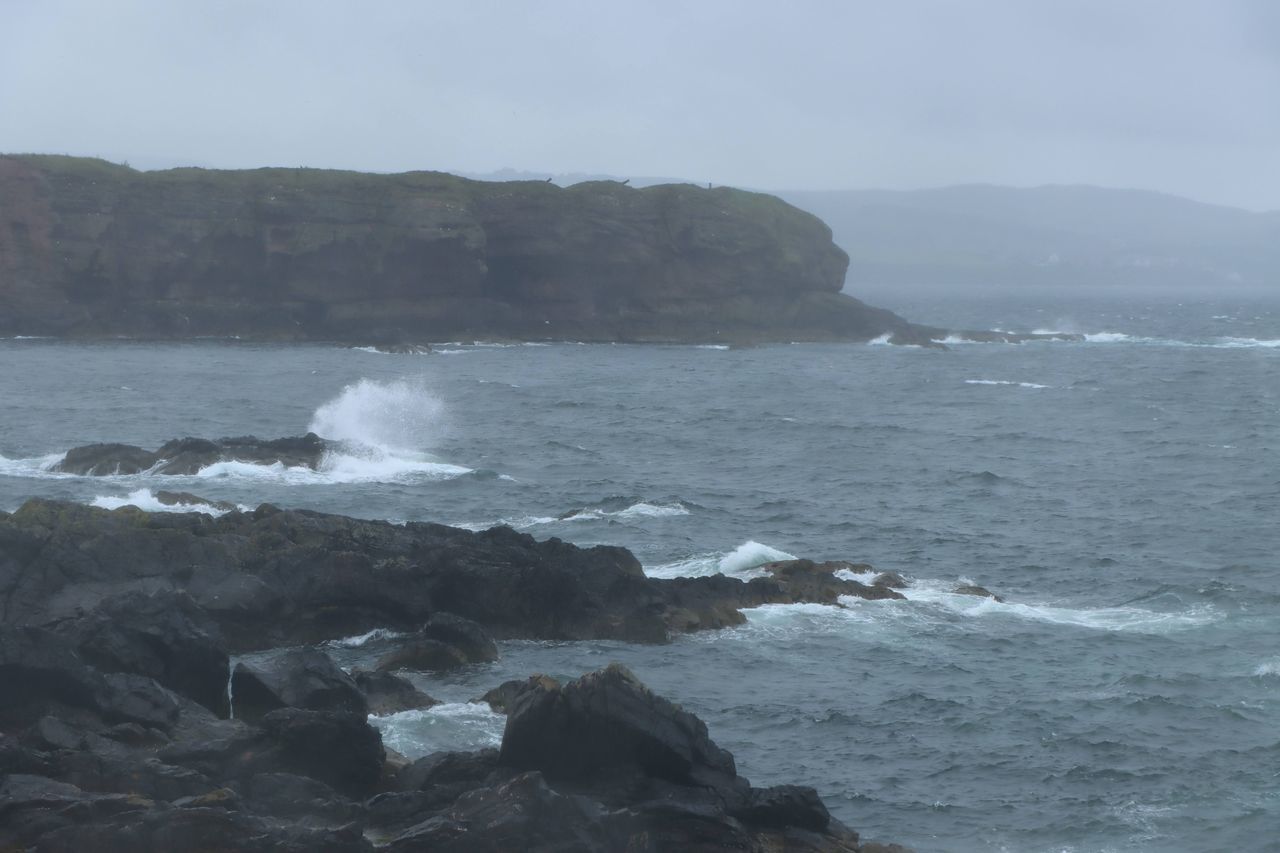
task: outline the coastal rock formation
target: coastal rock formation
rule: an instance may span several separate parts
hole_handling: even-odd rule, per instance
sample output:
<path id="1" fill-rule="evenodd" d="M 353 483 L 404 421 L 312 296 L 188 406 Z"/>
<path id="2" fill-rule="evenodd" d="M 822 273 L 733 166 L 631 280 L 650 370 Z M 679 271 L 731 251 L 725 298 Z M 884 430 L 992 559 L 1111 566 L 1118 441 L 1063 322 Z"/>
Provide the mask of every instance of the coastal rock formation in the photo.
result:
<path id="1" fill-rule="evenodd" d="M 766 568 L 770 575 L 746 581 L 722 575 L 670 579 L 648 578 L 631 552 L 611 545 L 580 548 L 555 538 L 543 541 L 502 526 L 479 532 L 426 523 L 393 524 L 263 505 L 253 512 L 231 512 L 216 519 L 199 513 L 147 513 L 132 507 L 110 510 L 34 498 L 10 515 L 0 515 L 0 621 L 20 625 L 43 625 L 79 619 L 118 596 L 162 593 L 188 596 L 233 652 L 302 644 L 386 628 L 416 635 L 416 642 L 454 650 L 459 662 L 493 660 L 492 637 L 559 640 L 605 639 L 661 644 L 674 634 L 742 623 L 742 609 L 773 603 L 838 603 L 840 597 L 897 598 L 900 592 L 839 577 L 836 572 L 853 564 L 789 561 Z M 155 677 L 164 669 L 157 663 L 137 671 Z"/>
<path id="2" fill-rule="evenodd" d="M 236 462 L 316 469 L 333 444 L 312 433 L 301 436 L 267 440 L 249 436 L 213 440 L 188 437 L 167 442 L 154 452 L 133 445 L 102 443 L 72 448 L 53 468 L 55 472 L 89 476 L 129 475 L 144 472 L 172 475 L 192 475 L 211 465 L 222 462 Z M 157 499 L 167 504 L 208 502 L 187 493 L 161 492 Z M 234 506 L 225 504 L 218 508 L 228 509 Z"/>
<path id="3" fill-rule="evenodd" d="M 822 221 L 770 195 L 676 183 L 639 189 L 614 181 L 592 181 L 565 188 L 543 182 L 482 183 L 432 171 L 387 175 L 307 169 L 137 171 L 100 160 L 40 155 L 0 156 L 0 334 L 174 338 L 228 336 L 272 340 L 326 340 L 393 345 L 430 340 L 489 338 L 656 341 L 864 340 L 911 328 L 905 320 L 840 293 L 848 260 Z"/>
<path id="4" fill-rule="evenodd" d="M 251 670 L 236 668 L 241 690 L 255 683 L 255 713 L 221 720 L 189 696 L 168 690 L 152 677 L 107 673 L 86 662 L 66 639 L 44 628 L 6 624 L 0 628 L 0 849 L 55 850 L 394 851 L 759 850 L 862 853 L 876 848 L 833 819 L 813 788 L 788 785 L 759 789 L 737 774 L 734 758 L 711 740 L 703 721 L 645 688 L 629 671 L 615 664 L 562 686 L 546 678 L 531 679 L 514 696 L 500 750 L 432 754 L 409 764 L 388 754 L 345 675 L 318 649 L 291 651 Z M 191 623 L 192 649 L 206 632 Z M 264 694 L 278 707 L 261 714 Z M 85 615 L 108 620 L 118 609 Z"/>

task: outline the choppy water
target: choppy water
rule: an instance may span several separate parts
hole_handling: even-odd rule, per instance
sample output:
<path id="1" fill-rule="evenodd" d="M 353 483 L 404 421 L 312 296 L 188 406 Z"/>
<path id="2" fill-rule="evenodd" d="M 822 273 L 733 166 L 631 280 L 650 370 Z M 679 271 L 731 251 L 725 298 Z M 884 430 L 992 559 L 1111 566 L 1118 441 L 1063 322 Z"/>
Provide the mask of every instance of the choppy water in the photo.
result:
<path id="1" fill-rule="evenodd" d="M 180 489 L 248 506 L 264 501 L 369 517 L 482 526 L 505 522 L 538 536 L 630 546 L 652 574 L 740 573 L 781 554 L 866 561 L 916 580 L 908 601 L 761 608 L 741 627 L 656 648 L 607 643 L 504 643 L 501 662 L 420 684 L 448 705 L 377 721 L 391 746 L 410 754 L 497 742 L 503 719 L 467 701 L 503 680 L 540 671 L 567 678 L 619 659 L 653 687 L 702 716 L 753 783 L 810 782 L 837 815 L 863 833 L 937 851 L 1268 850 L 1280 834 L 1280 304 L 1253 300 L 934 301 L 891 305 L 917 320 L 960 326 L 1088 332 L 1087 343 L 955 346 L 948 352 L 886 346 L 784 345 L 754 348 L 594 346 L 439 346 L 435 355 L 387 355 L 338 347 L 0 341 L 0 509 L 12 510 L 31 494 L 154 509 L 154 489 Z M 223 465 L 189 478 L 55 476 L 46 470 L 68 447 L 97 440 L 154 446 L 174 436 L 293 435 L 309 429 L 350 443 L 319 472 Z M 948 593 L 960 579 L 985 585 L 1008 598 L 1006 605 Z M 368 660 L 387 639 L 333 646 L 344 663 Z"/>

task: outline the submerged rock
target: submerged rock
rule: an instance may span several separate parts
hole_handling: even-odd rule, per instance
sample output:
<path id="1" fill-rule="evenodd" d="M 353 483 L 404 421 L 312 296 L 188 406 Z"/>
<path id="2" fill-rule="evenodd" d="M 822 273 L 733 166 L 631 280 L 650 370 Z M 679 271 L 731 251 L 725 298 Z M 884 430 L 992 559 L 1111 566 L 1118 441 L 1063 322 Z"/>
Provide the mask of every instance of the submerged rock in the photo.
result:
<path id="1" fill-rule="evenodd" d="M 369 714 L 380 716 L 397 713 L 408 710 L 426 709 L 440 703 L 437 700 L 419 690 L 408 680 L 388 672 L 371 672 L 357 669 L 351 671 L 350 676 L 365 697 Z"/>
<path id="2" fill-rule="evenodd" d="M 1004 599 L 983 587 L 975 585 L 959 585 L 951 591 L 955 594 L 968 595 L 972 596 L 989 598 L 998 602 L 1004 603 Z"/>

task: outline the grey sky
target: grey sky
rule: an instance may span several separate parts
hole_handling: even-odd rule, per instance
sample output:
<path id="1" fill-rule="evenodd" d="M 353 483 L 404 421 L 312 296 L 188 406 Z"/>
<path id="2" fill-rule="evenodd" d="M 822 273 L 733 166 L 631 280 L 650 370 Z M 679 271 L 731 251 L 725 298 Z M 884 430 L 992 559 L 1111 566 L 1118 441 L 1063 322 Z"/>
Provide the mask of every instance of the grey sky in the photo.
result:
<path id="1" fill-rule="evenodd" d="M 194 163 L 213 166 L 303 165 L 392 171 L 418 168 L 485 172 L 502 168 L 678 177 L 768 188 L 908 188 L 965 182 L 1078 183 L 1150 188 L 1250 208 L 1280 208 L 1280 3 L 1269 0 L 839 0 L 632 2 L 450 0 L 443 2 L 0 0 L 0 151 L 47 151 L 95 155 L 144 167 Z"/>

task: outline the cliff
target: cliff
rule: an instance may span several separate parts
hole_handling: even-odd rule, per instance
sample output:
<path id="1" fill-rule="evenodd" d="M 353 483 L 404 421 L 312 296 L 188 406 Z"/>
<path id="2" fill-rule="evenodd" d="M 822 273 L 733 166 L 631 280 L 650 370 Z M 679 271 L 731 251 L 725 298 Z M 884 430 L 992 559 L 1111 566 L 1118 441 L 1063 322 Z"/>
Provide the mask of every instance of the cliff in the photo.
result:
<path id="1" fill-rule="evenodd" d="M 233 335 L 266 340 L 394 341 L 487 338 L 659 341 L 859 340 L 910 327 L 902 318 L 839 293 L 849 261 L 821 220 L 766 194 L 671 184 L 640 189 L 612 181 L 587 182 L 564 188 L 542 182 L 482 183 L 432 171 L 387 175 L 305 169 L 139 171 L 98 160 L 40 155 L 0 156 L 0 334 L 174 338 Z"/>

